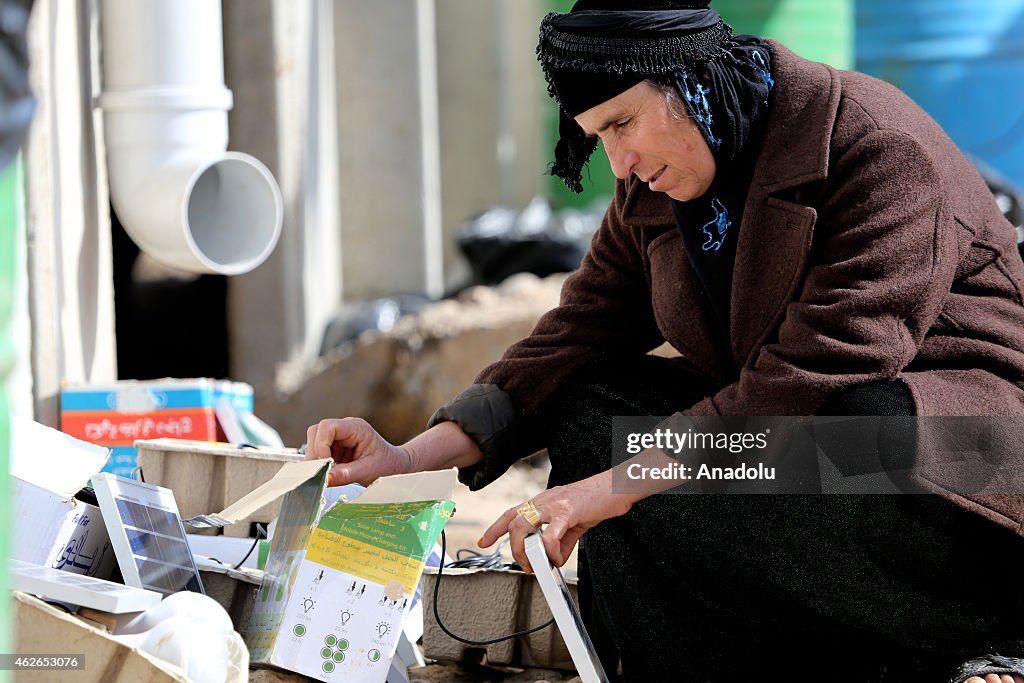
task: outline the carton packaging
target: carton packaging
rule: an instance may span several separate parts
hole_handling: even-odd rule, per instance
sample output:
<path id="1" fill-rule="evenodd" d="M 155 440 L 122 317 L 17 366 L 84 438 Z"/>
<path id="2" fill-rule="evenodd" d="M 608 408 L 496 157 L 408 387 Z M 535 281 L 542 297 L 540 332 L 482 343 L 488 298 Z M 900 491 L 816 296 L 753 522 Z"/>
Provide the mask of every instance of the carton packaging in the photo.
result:
<path id="1" fill-rule="evenodd" d="M 484 640 L 507 634 L 525 631 L 551 620 L 552 615 L 536 576 L 515 570 L 468 569 L 445 569 L 438 592 L 437 609 L 445 626 L 455 633 L 472 640 Z M 501 641 L 484 646 L 473 646 L 461 643 L 443 632 L 433 617 L 434 603 L 434 587 L 438 580 L 437 567 L 427 567 L 423 577 L 424 612 L 430 616 L 424 620 L 423 644 L 424 654 L 429 659 L 459 661 L 477 655 L 481 648 L 485 650 L 489 664 L 514 667 L 572 670 L 576 667 L 556 625 L 515 639 Z M 576 577 L 571 575 L 564 577 L 571 596 L 578 604 Z"/>
<path id="2" fill-rule="evenodd" d="M 68 498 L 15 478 L 14 509 L 14 539 L 10 557 L 26 562 L 103 579 L 109 579 L 115 563 L 115 558 L 99 508 L 72 497 Z"/>
<path id="3" fill-rule="evenodd" d="M 191 679 L 179 668 L 137 648 L 128 645 L 101 629 L 87 623 L 32 596 L 19 592 L 13 592 L 12 609 L 12 622 L 18 625 L 14 630 L 13 651 L 20 653 L 34 653 L 55 652 L 63 656 L 84 655 L 84 662 L 79 662 L 77 670 L 58 672 L 50 670 L 27 670 L 17 672 L 15 679 L 20 682 L 33 683 L 67 679 L 82 683 L 106 683 L 110 681 L 130 681 L 134 683 L 190 683 Z"/>
<path id="4" fill-rule="evenodd" d="M 212 563 L 196 562 L 200 572 L 205 594 L 218 602 L 225 610 L 231 618 L 234 629 L 244 638 L 255 602 L 255 597 L 262 578 L 262 572 L 244 568 L 234 569 L 229 566 L 216 566 Z"/>
<path id="5" fill-rule="evenodd" d="M 186 519 L 214 510 L 221 510 L 236 502 L 274 476 L 286 463 L 303 461 L 304 457 L 294 449 L 241 449 L 231 445 L 173 439 L 156 439 L 134 442 L 138 452 L 138 464 L 142 467 L 146 481 L 172 490 L 182 518 Z M 225 536 L 249 537 L 252 523 L 268 524 L 277 516 L 281 502 L 275 498 L 223 530 Z"/>
<path id="6" fill-rule="evenodd" d="M 287 669 L 325 681 L 343 681 L 354 683 L 384 683 L 402 631 L 402 622 L 409 611 L 424 564 L 454 507 L 451 496 L 456 479 L 454 470 L 387 477 L 377 481 L 352 501 L 341 500 L 317 518 L 326 480 L 325 468 L 285 496 L 270 548 L 270 555 L 246 636 L 252 663 Z"/>
<path id="7" fill-rule="evenodd" d="M 12 511 L 14 535 L 11 550 L 12 558 L 65 571 L 107 579 L 115 564 L 115 558 L 99 508 L 75 498 L 76 494 L 105 463 L 109 455 L 106 449 L 82 442 L 32 421 L 12 416 L 11 447 L 11 471 L 14 487 L 14 498 Z"/>
<path id="8" fill-rule="evenodd" d="M 114 454 L 103 470 L 121 476 L 129 477 L 136 464 L 135 440 L 161 437 L 210 441 L 226 440 L 216 418 L 216 404 L 224 396 L 238 411 L 251 412 L 253 408 L 252 386 L 242 383 L 204 379 L 165 379 L 152 381 L 124 381 L 98 386 L 64 386 L 61 392 L 61 431 L 85 441 L 111 448 Z"/>

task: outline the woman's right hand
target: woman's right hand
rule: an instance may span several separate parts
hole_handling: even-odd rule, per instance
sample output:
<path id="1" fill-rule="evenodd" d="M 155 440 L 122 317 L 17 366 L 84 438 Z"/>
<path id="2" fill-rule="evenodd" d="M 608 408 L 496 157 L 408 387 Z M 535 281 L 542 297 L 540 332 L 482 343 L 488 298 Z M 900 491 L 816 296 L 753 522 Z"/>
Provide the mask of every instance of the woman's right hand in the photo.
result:
<path id="1" fill-rule="evenodd" d="M 347 417 L 339 419 L 326 419 L 308 428 L 305 457 L 308 460 L 332 458 L 335 464 L 331 467 L 328 477 L 328 486 L 337 486 L 356 482 L 367 486 L 380 477 L 413 471 L 413 457 L 407 449 L 391 444 L 381 436 L 364 419 Z"/>

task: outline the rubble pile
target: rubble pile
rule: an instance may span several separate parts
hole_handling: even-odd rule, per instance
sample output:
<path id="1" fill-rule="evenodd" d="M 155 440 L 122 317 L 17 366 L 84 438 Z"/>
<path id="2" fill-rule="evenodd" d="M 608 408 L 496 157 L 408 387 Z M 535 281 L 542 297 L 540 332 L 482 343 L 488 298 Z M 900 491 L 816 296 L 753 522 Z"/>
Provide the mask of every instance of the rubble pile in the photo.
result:
<path id="1" fill-rule="evenodd" d="M 353 343 L 332 350 L 312 366 L 283 367 L 274 390 L 256 392 L 256 412 L 278 429 L 286 444 L 303 444 L 307 426 L 327 417 L 358 416 L 366 419 L 391 441 L 405 441 L 421 431 L 431 413 L 471 383 L 481 368 L 498 359 L 508 346 L 529 334 L 539 318 L 556 305 L 565 275 L 556 275 L 541 279 L 527 273 L 511 277 L 497 287 L 471 287 L 457 297 L 427 306 L 420 314 L 403 318 L 387 333 L 366 332 Z"/>

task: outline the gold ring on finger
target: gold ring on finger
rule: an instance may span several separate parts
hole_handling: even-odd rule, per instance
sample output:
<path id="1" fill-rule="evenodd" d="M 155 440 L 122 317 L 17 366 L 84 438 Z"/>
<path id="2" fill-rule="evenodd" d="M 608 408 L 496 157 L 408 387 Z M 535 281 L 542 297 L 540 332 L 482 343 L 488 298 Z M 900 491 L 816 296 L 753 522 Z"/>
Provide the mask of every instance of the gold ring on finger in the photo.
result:
<path id="1" fill-rule="evenodd" d="M 527 501 L 516 510 L 516 514 L 524 519 L 536 529 L 541 527 L 541 517 L 538 509 L 532 501 Z"/>

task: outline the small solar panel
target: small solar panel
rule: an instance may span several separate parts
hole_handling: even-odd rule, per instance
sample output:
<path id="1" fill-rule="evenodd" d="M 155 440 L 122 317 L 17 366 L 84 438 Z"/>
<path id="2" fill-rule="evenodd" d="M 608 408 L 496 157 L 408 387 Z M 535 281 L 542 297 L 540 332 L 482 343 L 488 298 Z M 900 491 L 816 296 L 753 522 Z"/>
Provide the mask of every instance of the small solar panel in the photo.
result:
<path id="1" fill-rule="evenodd" d="M 75 574 L 11 559 L 8 563 L 10 583 L 13 589 L 37 595 L 44 599 L 82 606 L 116 614 L 146 610 L 159 604 L 162 595 L 156 593 L 87 576 Z"/>
<path id="2" fill-rule="evenodd" d="M 169 489 L 101 472 L 92 479 L 103 517 L 125 584 L 155 591 L 166 595 L 184 590 L 203 593 L 204 591 L 180 518 L 173 494 Z"/>
<path id="3" fill-rule="evenodd" d="M 551 564 L 541 538 L 541 530 L 539 529 L 526 537 L 525 542 L 526 553 L 547 602 L 579 675 L 583 683 L 608 683 L 609 679 L 585 628 L 580 613 L 567 587 L 559 569 Z"/>

